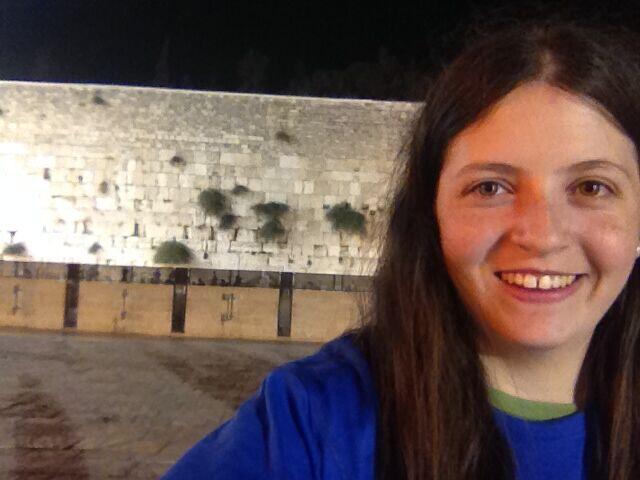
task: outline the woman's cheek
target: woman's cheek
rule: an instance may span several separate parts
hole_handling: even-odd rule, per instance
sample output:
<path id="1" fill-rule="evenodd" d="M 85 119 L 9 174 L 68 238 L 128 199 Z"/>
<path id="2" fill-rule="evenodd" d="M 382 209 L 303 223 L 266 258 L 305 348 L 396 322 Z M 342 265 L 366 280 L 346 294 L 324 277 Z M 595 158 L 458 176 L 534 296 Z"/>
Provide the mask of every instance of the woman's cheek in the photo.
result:
<path id="1" fill-rule="evenodd" d="M 457 263 L 473 264 L 482 261 L 498 240 L 503 229 L 502 224 L 498 219 L 480 215 L 470 212 L 461 212 L 449 216 L 441 224 L 441 238 L 444 255 Z"/>
<path id="2" fill-rule="evenodd" d="M 603 216 L 594 218 L 584 226 L 581 236 L 587 252 L 588 259 L 594 269 L 601 271 L 629 270 L 635 259 L 635 248 L 638 244 L 637 234 L 629 223 L 618 217 Z"/>

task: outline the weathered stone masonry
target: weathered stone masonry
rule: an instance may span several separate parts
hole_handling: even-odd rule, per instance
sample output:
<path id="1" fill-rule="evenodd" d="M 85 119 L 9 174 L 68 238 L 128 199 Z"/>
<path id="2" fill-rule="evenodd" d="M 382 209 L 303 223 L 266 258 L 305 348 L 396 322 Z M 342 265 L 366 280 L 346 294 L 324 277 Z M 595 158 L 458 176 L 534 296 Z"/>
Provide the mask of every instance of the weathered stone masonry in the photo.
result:
<path id="1" fill-rule="evenodd" d="M 0 250 L 11 241 L 24 243 L 32 260 L 127 265 L 153 265 L 153 247 L 174 238 L 188 245 L 197 254 L 193 267 L 366 275 L 375 265 L 375 249 L 367 239 L 335 233 L 325 217 L 327 208 L 344 201 L 366 215 L 370 233 L 374 223 L 384 215 L 388 179 L 395 166 L 396 157 L 418 105 L 408 103 L 290 97 L 106 86 L 0 82 Z M 292 210 L 285 218 L 286 242 L 262 243 L 255 235 L 260 223 L 250 206 L 267 201 L 285 202 Z M 196 201 L 200 192 L 209 187 L 221 189 L 232 200 L 234 213 L 239 216 L 238 228 L 228 231 L 219 229 L 215 220 L 205 218 Z M 246 186 L 250 191 L 242 196 L 229 193 L 237 185 Z M 95 243 L 103 248 L 96 253 L 88 252 Z"/>

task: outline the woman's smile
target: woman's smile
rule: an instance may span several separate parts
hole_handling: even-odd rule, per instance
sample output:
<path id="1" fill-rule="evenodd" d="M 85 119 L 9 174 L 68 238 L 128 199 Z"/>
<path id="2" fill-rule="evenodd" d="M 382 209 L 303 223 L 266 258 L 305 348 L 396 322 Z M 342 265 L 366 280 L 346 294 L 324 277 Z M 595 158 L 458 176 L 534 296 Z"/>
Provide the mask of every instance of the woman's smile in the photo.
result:
<path id="1" fill-rule="evenodd" d="M 562 301 L 573 295 L 582 285 L 581 281 L 586 275 L 541 275 L 537 276 L 530 273 L 501 273 L 496 275 L 502 285 L 507 293 L 520 301 L 530 303 L 554 303 Z"/>

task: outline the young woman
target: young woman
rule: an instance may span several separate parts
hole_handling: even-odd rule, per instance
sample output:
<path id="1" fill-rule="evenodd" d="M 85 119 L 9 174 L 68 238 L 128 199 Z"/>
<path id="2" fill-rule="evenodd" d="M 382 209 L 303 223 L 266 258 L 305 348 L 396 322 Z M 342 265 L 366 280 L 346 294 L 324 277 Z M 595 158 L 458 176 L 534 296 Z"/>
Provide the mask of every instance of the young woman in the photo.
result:
<path id="1" fill-rule="evenodd" d="M 640 343 L 640 174 L 637 155 L 640 138 L 640 48 L 625 36 L 566 25 L 548 25 L 500 32 L 473 44 L 441 74 L 429 92 L 414 131 L 403 176 L 395 194 L 387 234 L 376 277 L 370 318 L 362 329 L 326 345 L 316 355 L 279 368 L 266 379 L 259 392 L 239 409 L 237 416 L 196 445 L 168 473 L 165 479 L 402 479 L 459 480 L 463 479 L 574 480 L 583 479 L 636 480 L 640 473 Z"/>

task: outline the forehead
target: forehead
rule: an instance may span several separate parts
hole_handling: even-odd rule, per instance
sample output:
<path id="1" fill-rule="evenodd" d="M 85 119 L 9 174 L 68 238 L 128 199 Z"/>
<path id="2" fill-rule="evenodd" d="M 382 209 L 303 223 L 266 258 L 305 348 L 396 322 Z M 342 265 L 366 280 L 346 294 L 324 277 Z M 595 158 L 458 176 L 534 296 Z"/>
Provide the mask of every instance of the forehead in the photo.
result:
<path id="1" fill-rule="evenodd" d="M 454 138 L 446 152 L 443 174 L 458 170 L 471 163 L 495 162 L 512 164 L 526 170 L 556 170 L 584 160 L 605 159 L 637 172 L 636 150 L 633 143 L 597 106 L 582 98 L 542 82 L 531 82 L 513 90 L 492 108 L 487 115 L 464 130 Z"/>

